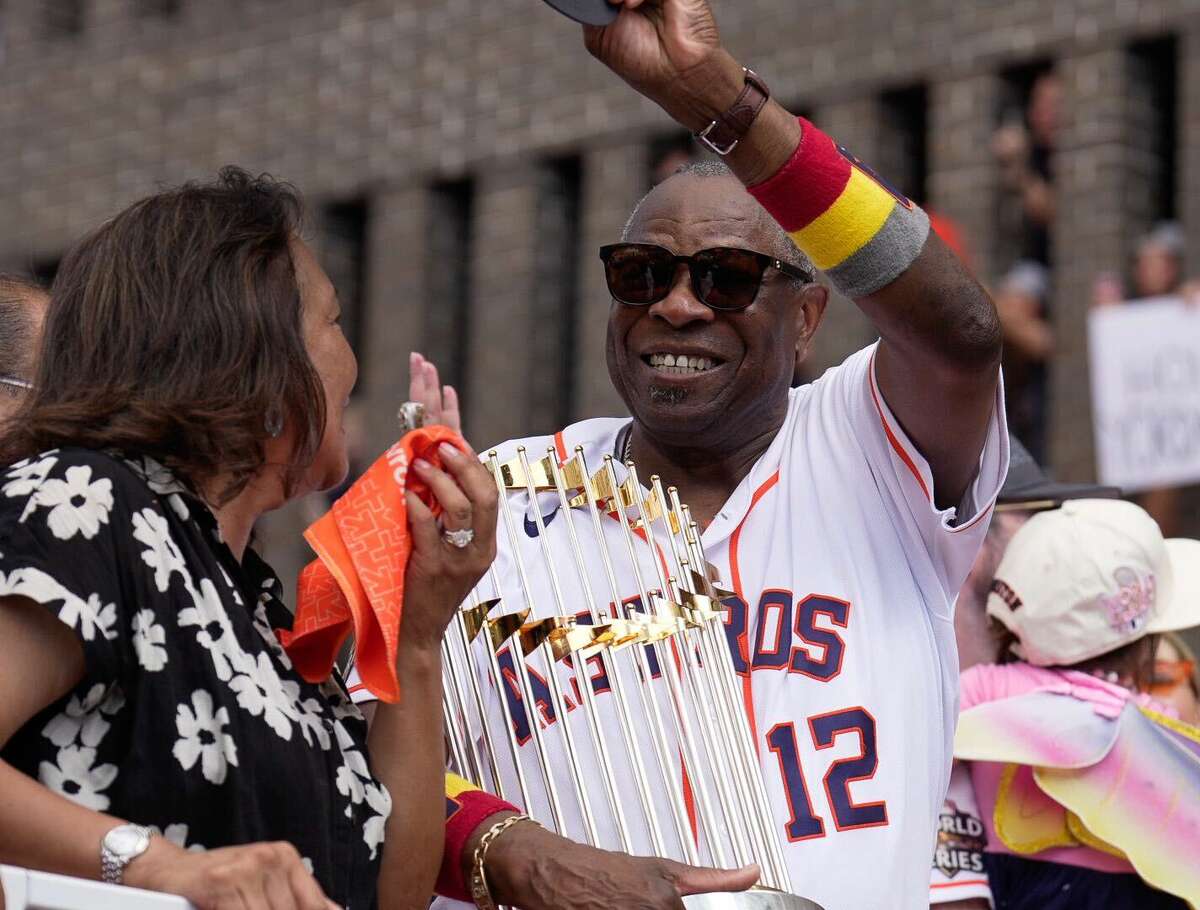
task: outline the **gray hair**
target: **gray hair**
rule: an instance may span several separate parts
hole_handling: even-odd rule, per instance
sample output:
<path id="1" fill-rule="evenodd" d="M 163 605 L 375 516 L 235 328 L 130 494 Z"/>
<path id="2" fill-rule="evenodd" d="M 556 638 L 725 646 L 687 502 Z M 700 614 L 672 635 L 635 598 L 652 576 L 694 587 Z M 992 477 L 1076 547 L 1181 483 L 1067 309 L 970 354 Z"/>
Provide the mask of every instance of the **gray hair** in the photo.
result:
<path id="1" fill-rule="evenodd" d="M 798 247 L 793 239 L 769 214 L 767 217 L 773 230 L 772 250 L 767 251 L 782 261 L 816 275 L 816 270 L 811 261 Z M 677 177 L 695 177 L 701 179 L 721 178 L 738 179 L 732 170 L 722 161 L 709 159 L 699 159 L 682 166 L 659 185 Z M 621 234 L 621 241 L 628 240 L 632 227 L 644 204 L 657 187 L 649 191 L 638 201 L 626 222 Z"/>
<path id="2" fill-rule="evenodd" d="M 47 294 L 46 289 L 35 280 L 9 273 L 0 273 L 0 375 L 23 379 L 33 359 L 35 323 L 30 307 L 31 299 Z"/>

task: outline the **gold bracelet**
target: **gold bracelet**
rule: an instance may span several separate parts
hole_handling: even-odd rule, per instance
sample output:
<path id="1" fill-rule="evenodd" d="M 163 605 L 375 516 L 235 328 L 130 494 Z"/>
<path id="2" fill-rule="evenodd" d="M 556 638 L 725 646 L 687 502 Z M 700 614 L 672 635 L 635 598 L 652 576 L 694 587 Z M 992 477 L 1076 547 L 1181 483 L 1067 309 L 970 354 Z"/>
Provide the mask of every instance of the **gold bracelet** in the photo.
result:
<path id="1" fill-rule="evenodd" d="M 478 910 L 497 910 L 496 904 L 491 894 L 484 868 L 487 853 L 494 841 L 508 829 L 521 822 L 539 823 L 527 814 L 519 814 L 511 816 L 492 825 L 481 838 L 473 854 L 472 869 L 470 885 L 471 896 Z"/>

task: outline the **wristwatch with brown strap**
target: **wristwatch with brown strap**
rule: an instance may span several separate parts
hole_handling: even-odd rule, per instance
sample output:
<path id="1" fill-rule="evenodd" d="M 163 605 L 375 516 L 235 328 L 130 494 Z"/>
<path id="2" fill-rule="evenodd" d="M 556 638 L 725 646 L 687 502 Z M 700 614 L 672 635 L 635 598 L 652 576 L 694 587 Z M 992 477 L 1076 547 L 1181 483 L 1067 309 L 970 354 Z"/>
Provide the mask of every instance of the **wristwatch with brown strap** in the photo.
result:
<path id="1" fill-rule="evenodd" d="M 727 156 L 748 132 L 752 124 L 770 97 L 769 89 L 760 77 L 750 69 L 744 67 L 745 85 L 734 103 L 701 131 L 695 134 L 696 140 L 719 156 Z"/>

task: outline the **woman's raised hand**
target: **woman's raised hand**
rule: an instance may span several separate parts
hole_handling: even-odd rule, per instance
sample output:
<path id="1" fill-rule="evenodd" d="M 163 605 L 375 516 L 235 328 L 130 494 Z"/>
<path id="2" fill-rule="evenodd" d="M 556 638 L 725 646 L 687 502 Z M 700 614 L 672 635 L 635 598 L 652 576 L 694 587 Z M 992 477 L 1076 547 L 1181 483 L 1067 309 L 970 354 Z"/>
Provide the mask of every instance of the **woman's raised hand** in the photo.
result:
<path id="1" fill-rule="evenodd" d="M 422 404 L 425 408 L 427 424 L 443 424 L 458 433 L 462 434 L 461 417 L 457 393 L 453 386 L 440 384 L 437 366 L 416 351 L 410 354 L 410 381 L 409 400 Z"/>

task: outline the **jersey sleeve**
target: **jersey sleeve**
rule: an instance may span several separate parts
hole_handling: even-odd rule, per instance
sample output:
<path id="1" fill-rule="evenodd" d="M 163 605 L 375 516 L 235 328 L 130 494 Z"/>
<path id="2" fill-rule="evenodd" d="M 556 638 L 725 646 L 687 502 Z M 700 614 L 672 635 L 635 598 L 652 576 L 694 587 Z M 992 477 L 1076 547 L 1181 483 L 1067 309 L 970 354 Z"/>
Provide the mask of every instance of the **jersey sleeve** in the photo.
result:
<path id="1" fill-rule="evenodd" d="M 116 683 L 136 670 L 140 658 L 148 671 L 156 670 L 153 631 L 169 618 L 157 616 L 152 599 L 140 603 L 139 586 L 131 574 L 145 564 L 160 576 L 169 572 L 173 552 L 166 522 L 151 493 L 113 459 L 105 455 L 79 450 L 52 451 L 15 465 L 0 474 L 0 596 L 24 597 L 49 611 L 73 631 L 85 653 L 85 685 Z"/>
<path id="2" fill-rule="evenodd" d="M 991 903 L 992 897 L 983 861 L 986 838 L 967 766 L 957 762 L 952 771 L 948 793 L 940 814 L 930 881 L 930 904 L 934 905 L 979 898 L 987 899 Z"/>
<path id="3" fill-rule="evenodd" d="M 829 424 L 831 418 L 840 425 L 828 430 L 835 445 L 852 447 L 861 453 L 896 528 L 925 554 L 942 590 L 947 614 L 981 546 L 995 501 L 1007 473 L 1009 452 L 1002 385 L 998 383 L 985 443 L 978 454 L 976 475 L 958 507 L 937 508 L 931 468 L 890 410 L 878 386 L 875 367 L 878 342 L 852 355 L 841 365 L 829 371 L 813 385 L 815 413 Z"/>
<path id="4" fill-rule="evenodd" d="M 345 675 L 346 686 L 351 699 L 356 704 L 374 703 L 378 699 L 366 686 L 362 681 L 355 665 L 352 661 Z"/>

